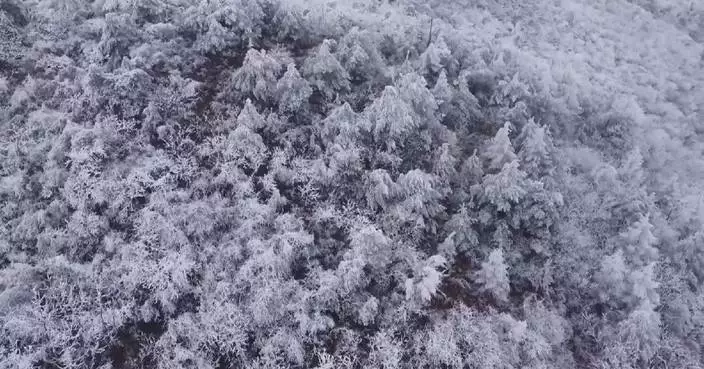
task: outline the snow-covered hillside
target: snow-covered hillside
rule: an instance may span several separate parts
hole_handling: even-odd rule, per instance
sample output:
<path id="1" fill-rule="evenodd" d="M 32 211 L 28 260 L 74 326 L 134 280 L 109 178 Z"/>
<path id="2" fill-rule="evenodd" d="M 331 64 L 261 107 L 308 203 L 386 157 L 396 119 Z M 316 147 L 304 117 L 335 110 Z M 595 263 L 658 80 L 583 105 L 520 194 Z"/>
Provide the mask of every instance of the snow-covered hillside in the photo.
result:
<path id="1" fill-rule="evenodd" d="M 393 0 L 0 0 L 0 368 L 209 368 L 460 368 L 701 368 L 704 364 L 704 3 L 684 0 Z"/>

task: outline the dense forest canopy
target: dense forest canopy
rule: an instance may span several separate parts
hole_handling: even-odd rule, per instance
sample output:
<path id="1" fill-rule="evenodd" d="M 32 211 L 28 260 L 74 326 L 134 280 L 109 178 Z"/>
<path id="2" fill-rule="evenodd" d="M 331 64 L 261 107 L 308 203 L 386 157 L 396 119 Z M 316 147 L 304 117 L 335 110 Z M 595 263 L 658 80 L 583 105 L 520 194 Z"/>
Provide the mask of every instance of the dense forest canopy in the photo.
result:
<path id="1" fill-rule="evenodd" d="M 704 34 L 704 4 L 686 0 L 540 1 L 300 0 L 0 0 L 0 368 L 78 369 L 379 368 L 535 368 L 700 368 L 704 366 Z"/>

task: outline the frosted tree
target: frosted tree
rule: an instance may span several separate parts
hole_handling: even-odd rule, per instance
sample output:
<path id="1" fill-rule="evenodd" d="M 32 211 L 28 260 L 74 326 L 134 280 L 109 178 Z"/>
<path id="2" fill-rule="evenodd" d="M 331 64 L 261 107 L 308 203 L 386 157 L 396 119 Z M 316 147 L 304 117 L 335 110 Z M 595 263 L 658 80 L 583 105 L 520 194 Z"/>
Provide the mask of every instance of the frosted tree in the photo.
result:
<path id="1" fill-rule="evenodd" d="M 439 293 L 439 288 L 444 274 L 442 270 L 448 260 L 439 255 L 433 255 L 423 262 L 418 266 L 413 278 L 407 279 L 405 283 L 405 295 L 407 300 L 416 299 L 423 303 L 429 302 L 433 296 Z"/>
<path id="2" fill-rule="evenodd" d="M 261 136 L 253 130 L 260 128 L 264 121 L 256 118 L 261 118 L 252 106 L 252 110 L 245 108 L 238 118 L 238 124 L 236 128 L 229 133 L 226 140 L 221 143 L 222 147 L 222 154 L 226 160 L 231 160 L 240 165 L 242 165 L 251 171 L 256 171 L 260 166 L 264 164 L 269 152 Z"/>
<path id="3" fill-rule="evenodd" d="M 334 55 L 332 54 L 331 49 L 335 43 L 331 40 L 325 40 L 318 48 L 316 52 L 305 60 L 302 69 L 302 74 L 322 95 L 326 100 L 332 100 L 338 93 L 346 91 L 350 88 L 350 76 Z"/>
<path id="4" fill-rule="evenodd" d="M 378 41 L 378 35 L 354 26 L 340 41 L 336 53 L 341 63 L 350 75 L 352 79 L 361 80 L 369 80 L 375 83 L 379 81 L 375 80 L 380 78 L 384 68 L 383 56 L 379 53 L 377 45 Z"/>
<path id="5" fill-rule="evenodd" d="M 446 181 L 455 181 L 458 173 L 456 169 L 458 161 L 453 152 L 453 146 L 448 143 L 443 143 L 436 151 L 433 172 Z"/>
<path id="6" fill-rule="evenodd" d="M 117 68 L 120 64 L 128 49 L 127 45 L 138 42 L 139 38 L 138 27 L 135 18 L 126 13 L 120 12 L 111 12 L 104 15 L 104 21 L 102 24 L 102 32 L 100 40 L 95 47 L 99 54 L 94 57 L 99 57 L 104 60 L 108 60 L 107 64 L 113 68 Z"/>
<path id="7" fill-rule="evenodd" d="M 654 262 L 643 267 L 631 271 L 629 275 L 629 280 L 631 289 L 630 294 L 626 296 L 631 302 L 631 306 L 647 302 L 656 307 L 660 302 L 660 296 L 658 291 L 659 283 L 657 279 Z"/>
<path id="8" fill-rule="evenodd" d="M 597 294 L 602 302 L 607 302 L 614 307 L 626 308 L 626 312 L 631 309 L 643 303 L 648 303 L 654 305 L 660 304 L 660 300 L 658 289 L 659 284 L 656 280 L 655 271 L 655 264 L 653 263 L 640 267 L 631 267 L 625 259 L 621 250 L 618 250 L 615 254 L 604 257 L 600 269 L 595 276 Z"/>
<path id="9" fill-rule="evenodd" d="M 556 211 L 562 202 L 561 196 L 557 193 L 546 192 L 542 183 L 528 178 L 528 174 L 522 170 L 509 138 L 509 123 L 507 122 L 491 140 L 482 155 L 488 161 L 489 173 L 484 176 L 481 183 L 472 185 L 470 189 L 480 208 L 480 220 L 484 223 L 490 222 L 493 213 L 498 212 L 510 215 L 509 225 L 514 229 L 522 228 L 527 232 L 538 235 L 545 232 L 552 223 L 552 219 L 556 216 Z"/>
<path id="10" fill-rule="evenodd" d="M 540 126 L 531 118 L 523 128 L 519 140 L 520 141 L 518 156 L 522 166 L 531 178 L 538 178 L 552 175 L 555 163 L 552 156 L 555 149 L 553 145 L 551 136 L 548 130 L 544 126 Z"/>
<path id="11" fill-rule="evenodd" d="M 366 262 L 374 271 L 382 271 L 387 264 L 391 262 L 392 252 L 392 240 L 387 237 L 382 231 L 373 226 L 366 226 L 356 230 L 350 235 L 350 245 L 353 250 L 357 250 L 369 258 Z"/>
<path id="12" fill-rule="evenodd" d="M 369 208 L 374 210 L 378 208 L 385 209 L 390 205 L 392 199 L 396 197 L 401 190 L 386 171 L 382 169 L 378 169 L 369 173 L 366 186 L 367 187 L 366 196 L 367 204 Z"/>
<path id="13" fill-rule="evenodd" d="M 364 112 L 366 118 L 370 126 L 364 127 L 370 133 L 377 144 L 381 144 L 388 150 L 394 150 L 398 147 L 402 147 L 407 136 L 411 134 L 413 130 L 419 128 L 419 123 L 414 112 L 412 107 L 402 99 L 400 91 L 396 88 L 391 86 L 387 86 L 382 93 Z"/>
<path id="14" fill-rule="evenodd" d="M 344 177 L 348 179 L 339 179 L 345 186 L 335 185 L 339 188 L 344 187 L 348 187 L 350 192 L 357 192 L 357 188 L 349 188 L 354 187 L 354 183 L 350 182 L 350 178 L 358 178 L 363 175 L 362 160 L 366 156 L 364 152 L 363 147 L 359 142 L 360 118 L 358 114 L 354 112 L 348 103 L 335 108 L 321 123 L 318 133 L 323 144 L 328 162 L 328 168 L 337 176 Z"/>
<path id="15" fill-rule="evenodd" d="M 519 165 L 517 161 L 513 161 L 503 165 L 501 171 L 495 174 L 489 174 L 485 176 L 481 184 L 472 186 L 473 192 L 478 195 L 480 200 L 494 206 L 497 211 L 502 212 L 508 212 L 517 204 L 522 200 L 527 193 L 527 174 L 519 169 Z"/>
<path id="16" fill-rule="evenodd" d="M 501 170 L 504 165 L 516 161 L 518 157 L 516 155 L 512 144 L 509 138 L 511 124 L 507 121 L 503 126 L 496 134 L 485 149 L 482 155 L 488 162 L 488 168 L 491 170 Z"/>
<path id="17" fill-rule="evenodd" d="M 652 234 L 653 226 L 649 220 L 649 215 L 642 215 L 639 219 L 624 232 L 620 236 L 625 240 L 625 251 L 628 256 L 629 260 L 637 266 L 643 266 L 649 263 L 657 260 L 658 255 L 658 251 L 655 245 L 658 239 Z"/>
<path id="18" fill-rule="evenodd" d="M 207 31 L 199 36 L 195 46 L 196 49 L 202 52 L 218 53 L 223 51 L 228 45 L 232 45 L 236 39 L 234 34 L 229 32 L 215 17 L 212 17 L 207 24 Z"/>
<path id="19" fill-rule="evenodd" d="M 434 227 L 433 222 L 427 223 L 425 222 L 433 219 L 439 214 L 446 210 L 440 202 L 444 197 L 437 177 L 418 169 L 414 169 L 399 176 L 397 183 L 400 194 L 401 201 L 396 204 L 393 209 L 394 215 L 403 221 L 409 221 L 418 225 L 428 225 L 430 230 L 434 231 Z"/>
<path id="20" fill-rule="evenodd" d="M 622 252 L 620 250 L 612 255 L 608 255 L 602 259 L 600 268 L 595 277 L 600 286 L 597 292 L 600 300 L 605 302 L 613 298 L 625 296 L 628 290 L 628 278 L 629 270 L 624 259 Z"/>
<path id="21" fill-rule="evenodd" d="M 251 47 L 248 51 L 241 67 L 232 74 L 231 82 L 234 89 L 246 96 L 251 96 L 259 100 L 267 100 L 274 92 L 277 85 L 277 78 L 282 67 L 277 60 L 273 58 L 264 50 L 257 50 Z"/>
<path id="22" fill-rule="evenodd" d="M 518 205 L 513 213 L 511 221 L 513 227 L 521 226 L 523 230 L 536 237 L 546 240 L 550 238 L 551 228 L 560 222 L 560 212 L 564 207 L 565 203 L 563 195 L 559 192 L 551 190 L 541 182 L 536 180 L 526 179 L 523 183 L 523 187 L 527 193 L 526 197 Z"/>
<path id="23" fill-rule="evenodd" d="M 419 348 L 423 348 L 425 353 L 422 362 L 435 366 L 441 366 L 449 368 L 461 368 L 463 364 L 463 356 L 460 351 L 460 346 L 462 342 L 462 338 L 456 328 L 449 321 L 435 322 L 433 329 L 421 337 L 416 337 L 416 344 Z"/>
<path id="24" fill-rule="evenodd" d="M 452 239 L 457 251 L 462 252 L 470 251 L 479 245 L 479 235 L 473 226 L 479 221 L 472 217 L 472 213 L 464 203 L 456 213 L 452 215 L 445 225 L 446 230 L 453 235 Z"/>
<path id="25" fill-rule="evenodd" d="M 438 73 L 442 70 L 444 66 L 448 64 L 449 60 L 452 55 L 450 50 L 443 36 L 441 36 L 429 44 L 428 48 L 421 54 L 420 58 L 423 68 L 432 73 Z"/>
<path id="26" fill-rule="evenodd" d="M 67 225 L 68 234 L 74 244 L 74 249 L 65 251 L 67 255 L 74 256 L 77 261 L 88 257 L 92 257 L 92 253 L 94 253 L 102 238 L 106 234 L 109 229 L 107 219 L 97 215 L 88 213 L 84 210 L 78 210 L 72 214 Z"/>
<path id="27" fill-rule="evenodd" d="M 357 134 L 362 124 L 358 115 L 352 108 L 349 103 L 345 103 L 333 109 L 327 117 L 322 121 L 322 125 L 320 133 L 321 137 L 325 145 L 331 145 L 336 142 L 341 144 L 354 142 L 357 138 Z"/>
<path id="28" fill-rule="evenodd" d="M 379 305 L 378 300 L 374 296 L 370 296 L 364 303 L 359 311 L 359 316 L 358 318 L 361 324 L 368 326 L 372 324 L 376 318 L 377 313 L 378 315 Z"/>
<path id="29" fill-rule="evenodd" d="M 0 308 L 4 311 L 22 308 L 14 314 L 4 314 L 0 320 L 5 334 L 0 339 L 3 348 L 0 357 L 0 364 L 9 367 L 16 367 L 26 362 L 30 367 L 38 362 L 57 362 L 66 367 L 77 368 L 93 361 L 97 361 L 108 345 L 97 341 L 108 341 L 126 321 L 125 311 L 118 306 L 116 299 L 120 298 L 114 288 L 90 268 L 80 267 L 67 261 L 64 257 L 60 256 L 43 261 L 41 266 L 43 278 L 37 278 L 37 270 L 13 267 L 3 270 L 3 279 L 5 283 L 5 291 Z M 17 282 L 22 279 L 25 287 L 30 287 L 30 291 L 19 293 Z M 50 284 L 51 288 L 41 288 L 42 284 Z"/>
<path id="30" fill-rule="evenodd" d="M 497 103 L 501 103 L 502 101 L 506 101 L 511 109 L 512 109 L 518 106 L 520 101 L 530 95 L 528 85 L 522 80 L 518 74 L 514 74 L 511 78 L 506 77 L 498 83 L 497 90 L 494 96 Z"/>
<path id="31" fill-rule="evenodd" d="M 424 77 L 414 72 L 403 74 L 395 83 L 395 85 L 402 99 L 408 103 L 414 110 L 417 116 L 420 117 L 421 124 L 426 127 L 435 125 L 432 123 L 438 119 L 435 116 L 438 106 L 435 98 L 432 93 L 427 87 L 427 83 Z"/>
<path id="32" fill-rule="evenodd" d="M 504 249 L 509 249 L 513 244 L 513 235 L 512 230 L 507 221 L 503 219 L 494 220 L 493 224 L 488 222 L 489 225 L 493 225 L 495 229 L 491 233 L 491 238 L 492 244 L 499 248 Z"/>
<path id="33" fill-rule="evenodd" d="M 367 285 L 373 277 L 379 278 L 376 282 L 382 282 L 381 278 L 389 278 L 379 274 L 384 272 L 386 266 L 392 261 L 393 252 L 390 239 L 384 235 L 384 233 L 373 226 L 366 226 L 362 229 L 354 230 L 350 238 L 350 249 L 344 253 L 342 260 L 335 271 L 339 284 L 336 288 L 343 297 L 352 294 Z M 369 269 L 371 272 L 364 271 Z"/>
<path id="34" fill-rule="evenodd" d="M 152 101 L 147 104 L 147 106 L 143 109 L 142 114 L 144 117 L 143 122 L 142 129 L 148 133 L 155 132 L 157 127 L 162 124 L 163 120 L 164 120 L 163 115 L 159 106 L 156 102 Z"/>
<path id="35" fill-rule="evenodd" d="M 253 131 L 259 130 L 265 127 L 267 123 L 264 117 L 260 115 L 256 108 L 250 99 L 247 99 L 244 106 L 240 112 L 237 118 L 237 127 L 244 127 Z"/>
<path id="36" fill-rule="evenodd" d="M 657 249 L 652 245 L 657 241 L 651 232 L 652 226 L 649 222 L 647 216 L 643 216 L 632 226 L 619 236 L 625 241 L 624 247 L 617 250 L 616 254 L 603 258 L 601 271 L 597 275 L 597 280 L 602 287 L 614 300 L 626 302 L 628 306 L 633 307 L 645 302 L 655 305 L 659 303 L 658 285 L 655 274 L 655 263 L 657 259 Z"/>
<path id="37" fill-rule="evenodd" d="M 530 296 L 524 300 L 523 309 L 526 318 L 527 328 L 538 333 L 541 339 L 552 348 L 561 349 L 561 345 L 570 337 L 569 332 L 571 328 L 569 321 L 562 316 L 558 310 L 546 305 L 547 300 L 540 300 L 535 296 Z"/>
<path id="38" fill-rule="evenodd" d="M 451 232 L 438 246 L 437 248 L 439 255 L 443 256 L 447 260 L 449 264 L 452 264 L 458 252 L 458 249 L 454 239 L 456 232 Z"/>
<path id="39" fill-rule="evenodd" d="M 468 190 L 473 185 L 479 183 L 484 175 L 484 172 L 482 162 L 480 158 L 477 154 L 477 150 L 474 150 L 473 154 L 469 157 L 465 159 L 460 168 L 460 180 L 463 187 Z"/>
<path id="40" fill-rule="evenodd" d="M 402 342 L 395 338 L 391 329 L 386 329 L 377 333 L 372 337 L 370 355 L 370 364 L 385 369 L 401 369 L 402 365 L 403 355 Z"/>
<path id="41" fill-rule="evenodd" d="M 653 305 L 648 303 L 643 303 L 630 313 L 628 317 L 617 325 L 614 329 L 610 329 L 608 333 L 604 358 L 602 360 L 612 367 L 628 367 L 626 368 L 638 367 L 645 368 L 661 347 L 661 321 L 660 314 L 655 310 Z"/>
<path id="42" fill-rule="evenodd" d="M 296 111 L 300 108 L 305 105 L 312 93 L 312 90 L 307 81 L 301 77 L 294 64 L 289 64 L 286 71 L 281 79 L 277 82 L 276 89 L 279 102 L 279 111 L 287 113 L 291 113 Z"/>
<path id="43" fill-rule="evenodd" d="M 440 74 L 433 88 L 432 89 L 432 93 L 439 106 L 440 118 L 444 118 L 447 114 L 451 108 L 450 105 L 453 99 L 455 91 L 453 89 L 448 80 L 446 71 L 443 69 Z"/>
<path id="44" fill-rule="evenodd" d="M 215 14 L 219 16 L 219 21 L 229 28 L 238 32 L 242 43 L 246 42 L 250 44 L 258 40 L 265 26 L 265 19 L 266 15 L 263 4 L 257 1 L 249 0 L 235 0 L 228 3 L 206 3 L 201 6 L 203 11 L 206 16 L 210 16 L 216 10 Z"/>
<path id="45" fill-rule="evenodd" d="M 503 301 L 507 300 L 510 289 L 507 265 L 504 262 L 503 250 L 499 249 L 494 249 L 489 255 L 487 259 L 481 265 L 481 269 L 475 273 L 475 279 L 482 287 L 482 289 L 490 294 L 499 301 Z"/>
<path id="46" fill-rule="evenodd" d="M 609 206 L 614 217 L 628 217 L 632 219 L 647 211 L 651 199 L 645 189 L 645 182 L 644 159 L 642 154 L 639 149 L 634 149 L 625 156 L 617 170 L 619 180 L 607 197 L 609 204 L 604 205 Z"/>
<path id="47" fill-rule="evenodd" d="M 89 76 L 95 79 L 91 82 L 96 85 L 97 92 L 96 103 L 107 100 L 106 102 L 114 112 L 117 112 L 117 116 L 123 119 L 137 118 L 139 114 L 146 106 L 147 100 L 147 96 L 152 93 L 155 87 L 145 70 L 137 68 L 119 68 L 111 73 L 102 73 L 98 70 Z"/>

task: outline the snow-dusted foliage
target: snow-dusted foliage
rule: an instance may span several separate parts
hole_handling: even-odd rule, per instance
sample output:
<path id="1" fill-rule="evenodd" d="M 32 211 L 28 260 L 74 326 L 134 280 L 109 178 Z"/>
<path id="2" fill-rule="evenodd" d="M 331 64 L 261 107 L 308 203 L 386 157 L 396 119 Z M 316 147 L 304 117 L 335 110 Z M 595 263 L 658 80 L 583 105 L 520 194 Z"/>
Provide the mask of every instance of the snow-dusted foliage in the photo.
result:
<path id="1" fill-rule="evenodd" d="M 607 368 L 651 369 L 704 367 L 704 114 L 704 7 L 693 1 L 613 0 L 608 1 L 418 0 L 0 0 L 0 368 L 84 369 L 377 368 L 412 369 Z"/>

